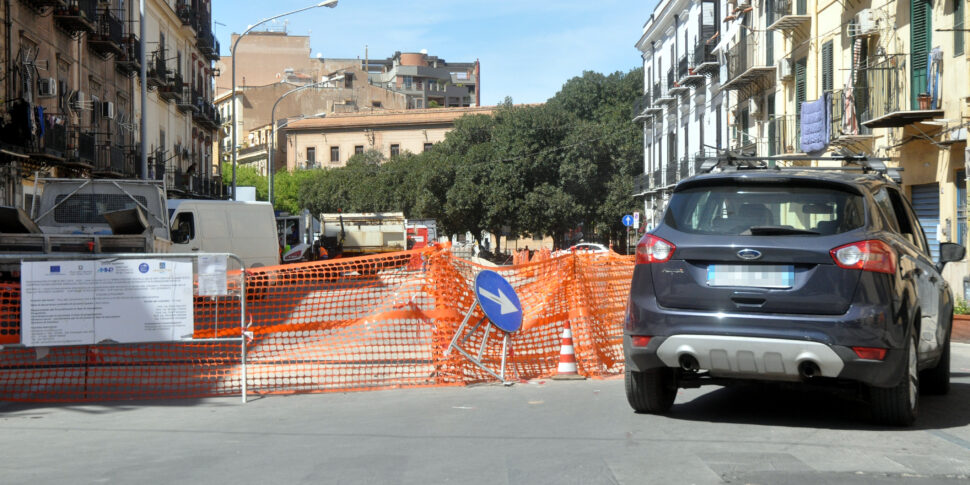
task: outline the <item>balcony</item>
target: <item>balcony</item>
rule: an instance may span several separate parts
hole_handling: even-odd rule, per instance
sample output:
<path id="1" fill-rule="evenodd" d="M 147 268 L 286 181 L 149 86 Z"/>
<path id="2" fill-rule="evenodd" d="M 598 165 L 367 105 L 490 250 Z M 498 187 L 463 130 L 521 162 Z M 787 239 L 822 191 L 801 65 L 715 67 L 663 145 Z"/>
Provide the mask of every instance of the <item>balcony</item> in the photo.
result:
<path id="1" fill-rule="evenodd" d="M 141 61 L 140 42 L 138 38 L 131 33 L 122 39 L 122 48 L 120 53 L 115 55 L 115 66 L 118 71 L 128 75 L 134 74 L 139 72 L 141 65 Z"/>
<path id="2" fill-rule="evenodd" d="M 654 84 L 653 93 L 653 105 L 659 108 L 664 105 L 677 102 L 676 97 L 672 95 L 666 90 L 662 89 L 660 82 Z M 672 71 L 671 69 L 667 86 L 673 85 L 672 76 Z"/>
<path id="3" fill-rule="evenodd" d="M 185 85 L 182 90 L 182 94 L 176 100 L 176 106 L 179 111 L 184 113 L 190 111 L 194 112 L 198 109 L 193 101 L 195 97 L 193 89 Z"/>
<path id="4" fill-rule="evenodd" d="M 663 187 L 667 187 L 675 185 L 680 179 L 678 160 L 674 159 L 669 159 L 665 165 L 664 178 L 664 182 Z"/>
<path id="5" fill-rule="evenodd" d="M 676 80 L 675 71 L 672 67 L 667 74 L 667 95 L 671 97 L 675 97 L 690 90 L 685 86 L 681 86 Z"/>
<path id="6" fill-rule="evenodd" d="M 646 113 L 646 108 L 652 104 L 652 100 L 649 93 L 645 93 L 634 102 L 632 110 L 633 122 L 638 122 L 643 120 L 650 116 L 650 115 Z"/>
<path id="7" fill-rule="evenodd" d="M 116 17 L 106 9 L 97 19 L 97 30 L 88 37 L 88 47 L 102 57 L 106 57 L 110 55 L 115 55 L 116 57 L 122 53 L 124 48 L 123 27 L 121 20 Z"/>
<path id="8" fill-rule="evenodd" d="M 633 180 L 633 196 L 642 196 L 650 191 L 650 178 L 648 173 L 642 173 L 635 176 Z"/>
<path id="9" fill-rule="evenodd" d="M 88 133 L 78 133 L 78 145 L 77 156 L 72 161 L 72 163 L 89 168 L 94 168 L 97 160 L 96 135 Z"/>
<path id="10" fill-rule="evenodd" d="M 203 97 L 197 95 L 195 104 L 196 110 L 193 114 L 193 119 L 202 126 L 211 130 L 218 130 L 221 126 L 221 117 L 218 111 L 212 103 L 205 101 Z"/>
<path id="11" fill-rule="evenodd" d="M 123 177 L 130 174 L 129 165 L 129 160 L 124 148 L 119 146 L 110 145 L 108 146 L 100 147 L 101 154 L 93 170 L 96 175 L 104 177 Z"/>
<path id="12" fill-rule="evenodd" d="M 705 75 L 714 75 L 718 74 L 720 67 L 717 57 L 713 52 L 714 46 L 700 41 L 695 45 L 694 54 L 694 62 L 695 70 L 698 74 Z"/>
<path id="13" fill-rule="evenodd" d="M 166 80 L 165 84 L 159 87 L 159 97 L 167 101 L 175 101 L 181 98 L 184 86 L 181 73 L 177 72 L 170 72 Z"/>
<path id="14" fill-rule="evenodd" d="M 147 74 L 147 83 L 149 88 L 159 88 L 168 82 L 168 74 L 169 72 L 166 65 L 165 54 L 166 54 L 164 49 L 159 49 L 152 53 L 152 58 L 148 67 Z"/>
<path id="15" fill-rule="evenodd" d="M 197 9 L 193 7 L 192 3 L 188 0 L 178 0 L 176 3 L 175 10 L 177 15 L 181 21 L 182 25 L 188 27 L 195 29 L 196 27 L 196 20 L 198 16 Z"/>
<path id="16" fill-rule="evenodd" d="M 807 4 L 807 0 L 767 0 L 767 16 L 768 30 L 782 32 L 787 35 L 794 33 L 808 33 L 811 25 L 811 17 L 808 13 Z"/>
<path id="17" fill-rule="evenodd" d="M 64 125 L 52 125 L 46 127 L 39 143 L 34 146 L 35 150 L 29 154 L 33 157 L 62 162 L 66 159 L 68 147 L 67 127 Z"/>
<path id="18" fill-rule="evenodd" d="M 678 63 L 678 85 L 697 88 L 703 85 L 705 81 L 705 76 L 696 72 L 693 62 L 693 55 L 685 54 Z"/>
<path id="19" fill-rule="evenodd" d="M 656 170 L 651 174 L 650 178 L 652 183 L 651 186 L 654 190 L 661 188 L 663 185 L 663 172 L 660 170 Z"/>
<path id="20" fill-rule="evenodd" d="M 860 124 L 867 128 L 901 127 L 943 116 L 944 111 L 930 106 L 925 109 L 906 109 L 907 106 L 920 108 L 911 104 L 915 97 L 912 92 L 911 79 L 907 79 L 910 62 L 907 55 L 888 55 L 885 59 L 864 70 L 869 93 L 869 107 L 871 111 L 871 119 Z"/>
<path id="21" fill-rule="evenodd" d="M 764 127 L 766 138 L 766 148 L 768 156 L 792 154 L 800 152 L 800 135 L 799 130 L 800 126 L 794 115 L 788 115 L 786 116 L 777 116 L 767 121 Z"/>
<path id="22" fill-rule="evenodd" d="M 199 33 L 197 37 L 197 46 L 198 48 L 205 58 L 211 61 L 215 61 L 220 59 L 220 47 L 219 42 L 215 39 L 214 35 L 203 27 L 203 28 Z"/>
<path id="23" fill-rule="evenodd" d="M 730 48 L 727 54 L 727 81 L 722 85 L 722 90 L 731 90 L 738 91 L 742 98 L 748 97 L 757 92 L 763 91 L 775 84 L 776 80 L 776 68 L 773 63 L 767 62 L 765 49 L 759 49 L 758 43 L 751 38 L 754 34 L 750 34 L 739 42 Z"/>
<path id="24" fill-rule="evenodd" d="M 868 90 L 863 87 L 856 87 L 846 91 L 841 89 L 833 91 L 832 96 L 831 116 L 832 120 L 830 145 L 845 147 L 854 152 L 861 153 L 873 153 L 872 143 L 875 137 L 870 129 L 862 124 L 869 120 L 868 97 Z"/>
<path id="25" fill-rule="evenodd" d="M 92 33 L 96 32 L 97 8 L 97 0 L 70 0 L 66 2 L 66 6 L 55 7 L 53 11 L 53 17 L 55 24 L 69 33 L 73 34 L 81 32 Z"/>

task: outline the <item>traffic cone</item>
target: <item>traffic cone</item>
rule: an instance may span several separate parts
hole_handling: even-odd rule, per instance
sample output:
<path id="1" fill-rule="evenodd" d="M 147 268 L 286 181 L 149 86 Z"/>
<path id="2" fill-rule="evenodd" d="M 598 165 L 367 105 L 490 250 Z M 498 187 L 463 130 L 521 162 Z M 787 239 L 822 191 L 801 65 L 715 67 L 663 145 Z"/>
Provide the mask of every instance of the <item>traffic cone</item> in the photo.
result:
<path id="1" fill-rule="evenodd" d="M 564 327 L 561 343 L 560 360 L 558 365 L 557 374 L 551 379 L 560 380 L 580 380 L 586 378 L 577 372 L 577 367 L 572 339 L 571 329 L 568 323 Z"/>

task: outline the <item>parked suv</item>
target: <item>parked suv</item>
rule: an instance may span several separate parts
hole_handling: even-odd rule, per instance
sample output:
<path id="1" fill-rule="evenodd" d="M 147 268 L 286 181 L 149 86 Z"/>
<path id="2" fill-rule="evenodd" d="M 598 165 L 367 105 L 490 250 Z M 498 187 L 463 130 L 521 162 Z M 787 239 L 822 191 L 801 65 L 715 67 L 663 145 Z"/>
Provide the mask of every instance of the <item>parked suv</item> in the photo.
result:
<path id="1" fill-rule="evenodd" d="M 965 250 L 960 244 L 944 243 L 939 246 L 940 262 L 934 265 L 928 243 L 911 206 L 898 185 L 881 173 L 839 170 L 787 170 L 736 166 L 682 180 L 675 188 L 659 226 L 639 240 L 624 336 L 626 393 L 631 406 L 638 412 L 664 413 L 671 408 L 678 388 L 745 380 L 860 385 L 870 399 L 873 416 L 882 424 L 909 425 L 917 416 L 919 391 L 938 393 L 948 392 L 953 297 L 941 273 L 944 263 L 963 259 Z"/>

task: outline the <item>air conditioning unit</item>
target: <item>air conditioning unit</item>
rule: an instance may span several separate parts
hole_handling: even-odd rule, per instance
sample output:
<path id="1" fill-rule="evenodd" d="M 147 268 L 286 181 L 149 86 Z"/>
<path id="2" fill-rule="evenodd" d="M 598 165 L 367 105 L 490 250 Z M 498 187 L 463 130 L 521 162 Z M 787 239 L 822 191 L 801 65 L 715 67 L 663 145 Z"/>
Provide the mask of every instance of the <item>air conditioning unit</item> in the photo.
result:
<path id="1" fill-rule="evenodd" d="M 72 109 L 77 110 L 90 110 L 92 105 L 91 100 L 87 99 L 85 93 L 82 91 L 77 91 L 72 98 L 70 105 Z"/>
<path id="2" fill-rule="evenodd" d="M 737 0 L 737 9 L 742 10 L 743 10 L 751 6 L 751 0 Z"/>
<path id="3" fill-rule="evenodd" d="M 748 106 L 749 116 L 752 119 L 760 119 L 762 114 L 762 103 L 760 99 L 756 98 L 749 98 L 747 102 Z"/>
<path id="4" fill-rule="evenodd" d="M 792 69 L 791 62 L 789 58 L 782 58 L 777 61 L 777 66 L 778 78 L 783 81 L 789 80 L 793 77 L 792 73 Z"/>
<path id="5" fill-rule="evenodd" d="M 101 115 L 105 118 L 111 120 L 115 119 L 115 107 L 113 102 L 102 102 L 101 105 Z"/>
<path id="6" fill-rule="evenodd" d="M 57 81 L 53 78 L 39 78 L 38 81 L 38 97 L 56 97 L 58 93 L 58 85 Z"/>
<path id="7" fill-rule="evenodd" d="M 869 35 L 877 32 L 877 20 L 874 11 L 871 9 L 863 9 L 856 14 L 854 18 L 854 23 L 856 27 L 856 35 Z"/>

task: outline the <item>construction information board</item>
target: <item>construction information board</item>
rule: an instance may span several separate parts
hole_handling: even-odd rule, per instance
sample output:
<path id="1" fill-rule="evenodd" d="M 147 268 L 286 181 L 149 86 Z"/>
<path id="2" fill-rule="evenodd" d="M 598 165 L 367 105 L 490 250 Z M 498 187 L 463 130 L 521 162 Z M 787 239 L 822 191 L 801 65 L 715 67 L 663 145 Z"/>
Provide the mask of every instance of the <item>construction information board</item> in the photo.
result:
<path id="1" fill-rule="evenodd" d="M 107 342 L 124 343 L 170 341 L 190 338 L 194 330 L 193 313 L 193 270 L 191 261 L 176 261 L 152 259 L 118 259 L 114 260 L 23 262 L 21 276 L 21 343 L 26 346 L 86 345 Z"/>

